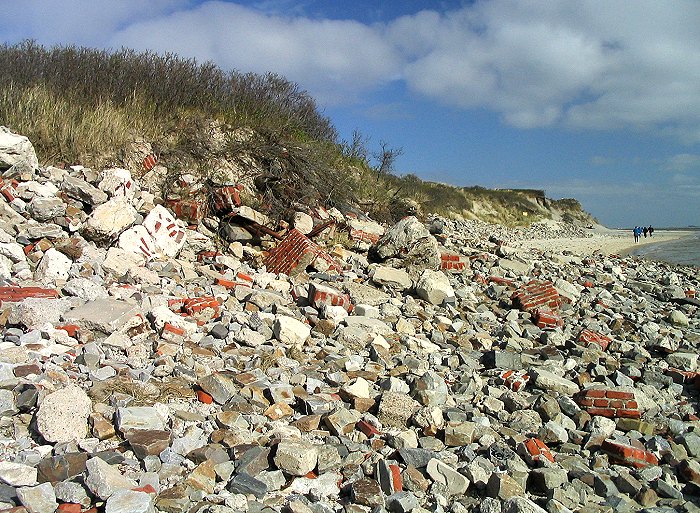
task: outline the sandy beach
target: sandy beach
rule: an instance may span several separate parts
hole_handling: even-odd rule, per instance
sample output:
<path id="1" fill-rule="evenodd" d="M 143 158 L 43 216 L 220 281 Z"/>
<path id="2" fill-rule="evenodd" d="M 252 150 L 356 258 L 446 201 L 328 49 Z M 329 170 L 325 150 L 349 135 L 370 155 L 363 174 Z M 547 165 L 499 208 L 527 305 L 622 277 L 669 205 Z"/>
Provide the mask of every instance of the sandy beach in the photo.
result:
<path id="1" fill-rule="evenodd" d="M 568 251 L 576 255 L 585 256 L 597 253 L 608 255 L 614 254 L 621 255 L 626 255 L 633 250 L 645 245 L 673 241 L 690 235 L 692 232 L 679 230 L 675 231 L 663 231 L 657 230 L 652 238 L 642 238 L 639 243 L 635 243 L 631 231 L 627 230 L 617 230 L 600 228 L 593 230 L 593 237 L 570 237 L 528 240 L 520 241 L 516 246 L 526 249 L 538 249 L 542 251 Z"/>

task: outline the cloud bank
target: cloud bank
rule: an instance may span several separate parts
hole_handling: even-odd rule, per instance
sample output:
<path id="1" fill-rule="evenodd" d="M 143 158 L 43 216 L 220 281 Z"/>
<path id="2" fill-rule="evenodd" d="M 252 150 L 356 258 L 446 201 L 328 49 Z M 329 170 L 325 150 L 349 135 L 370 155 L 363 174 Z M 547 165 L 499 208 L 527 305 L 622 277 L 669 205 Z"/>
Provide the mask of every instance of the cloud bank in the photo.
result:
<path id="1" fill-rule="evenodd" d="M 284 16 L 275 11 L 222 1 L 165 0 L 108 2 L 104 0 L 29 0 L 5 6 L 8 13 L 0 23 L 0 33 L 8 43 L 32 37 L 42 44 L 71 43 L 97 47 L 147 49 L 213 61 L 225 69 L 262 72 L 273 71 L 301 84 L 324 105 L 351 104 L 368 93 L 385 91 L 397 84 L 424 98 L 462 109 L 485 108 L 498 112 L 507 124 L 521 128 L 563 126 L 575 129 L 613 129 L 656 130 L 689 143 L 700 142 L 700 5 L 696 0 L 677 0 L 672 5 L 656 0 L 621 0 L 609 3 L 596 0 L 499 0 L 481 1 L 448 11 L 428 10 L 382 23 L 367 24 L 352 20 L 333 20 L 299 14 Z"/>

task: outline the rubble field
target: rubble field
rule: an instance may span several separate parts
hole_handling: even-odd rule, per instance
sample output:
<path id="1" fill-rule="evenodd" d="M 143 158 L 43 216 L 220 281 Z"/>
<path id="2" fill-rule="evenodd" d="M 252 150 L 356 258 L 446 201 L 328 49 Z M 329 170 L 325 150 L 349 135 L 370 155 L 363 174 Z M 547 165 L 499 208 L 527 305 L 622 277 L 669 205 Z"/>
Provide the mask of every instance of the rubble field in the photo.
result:
<path id="1" fill-rule="evenodd" d="M 630 258 L 517 248 L 524 238 L 585 237 L 585 230 L 560 222 L 517 230 L 474 221 L 407 217 L 390 227 L 336 209 L 303 208 L 280 226 L 241 201 L 239 184 L 224 183 L 202 188 L 194 177 L 184 178 L 179 196 L 160 198 L 157 183 L 164 170 L 152 155 L 144 155 L 145 170 L 137 180 L 129 170 L 41 167 L 27 138 L 0 129 L 0 329 L 0 512 L 211 513 L 434 513 L 700 512 L 700 476 L 699 269 Z"/>

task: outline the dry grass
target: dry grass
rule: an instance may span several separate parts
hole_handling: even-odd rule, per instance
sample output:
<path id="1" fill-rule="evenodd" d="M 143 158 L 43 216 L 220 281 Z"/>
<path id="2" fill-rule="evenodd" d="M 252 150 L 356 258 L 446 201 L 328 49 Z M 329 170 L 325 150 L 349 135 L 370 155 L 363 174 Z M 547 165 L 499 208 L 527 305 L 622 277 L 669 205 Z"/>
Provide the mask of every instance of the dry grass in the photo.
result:
<path id="1" fill-rule="evenodd" d="M 257 192 L 257 204 L 278 219 L 287 217 L 300 205 L 361 209 L 377 220 L 390 223 L 407 214 L 416 203 L 419 211 L 449 216 L 457 212 L 484 218 L 474 207 L 480 203 L 490 203 L 490 220 L 513 225 L 530 223 L 542 216 L 542 211 L 527 197 L 542 191 L 495 191 L 478 187 L 462 188 L 422 181 L 414 175 L 397 176 L 392 173 L 394 161 L 403 150 L 390 148 L 383 142 L 380 154 L 366 148 L 367 140 L 357 131 L 350 143 L 338 142 L 334 126 L 318 109 L 313 98 L 296 84 L 274 74 L 226 72 L 214 65 L 168 54 L 140 53 L 124 49 L 114 52 L 74 47 L 57 47 L 48 49 L 29 41 L 16 45 L 0 45 L 0 121 L 32 141 L 43 164 L 67 163 L 98 167 L 119 164 L 124 149 L 134 140 L 148 140 L 174 177 L 189 172 L 209 179 L 218 162 L 256 161 L 248 181 L 252 183 L 253 174 L 264 174 L 264 184 Z M 225 143 L 212 145 L 211 124 L 223 127 Z M 234 136 L 238 129 L 250 130 L 256 137 L 242 139 Z M 370 155 L 380 161 L 372 166 Z"/>
<path id="2" fill-rule="evenodd" d="M 174 378 L 160 383 L 146 383 L 138 381 L 133 381 L 122 378 L 114 378 L 103 381 L 97 382 L 90 388 L 88 392 L 92 400 L 96 402 L 108 403 L 111 396 L 115 394 L 124 394 L 134 398 L 133 405 L 150 406 L 156 403 L 166 403 L 170 400 L 177 400 L 185 398 L 193 398 L 195 394 L 190 383 L 184 380 Z"/>

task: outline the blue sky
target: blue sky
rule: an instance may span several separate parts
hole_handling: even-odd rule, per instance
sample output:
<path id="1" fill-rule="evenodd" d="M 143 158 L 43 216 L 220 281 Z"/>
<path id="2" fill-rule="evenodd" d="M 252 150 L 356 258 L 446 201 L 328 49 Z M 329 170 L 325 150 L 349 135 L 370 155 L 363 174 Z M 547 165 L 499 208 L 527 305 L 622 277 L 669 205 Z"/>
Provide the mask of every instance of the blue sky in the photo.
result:
<path id="1" fill-rule="evenodd" d="M 642 223 L 668 227 L 700 223 L 700 1 L 660 2 L 656 0 L 524 0 L 446 1 L 290 0 L 230 1 L 163 0 L 26 0 L 6 3 L 0 25 L 1 40 L 10 44 L 30 38 L 47 46 L 73 44 L 101 48 L 152 50 L 212 61 L 227 70 L 280 73 L 310 92 L 346 140 L 356 128 L 369 138 L 370 149 L 377 149 L 381 141 L 404 151 L 395 168 L 401 173 L 414 173 L 425 179 L 467 186 L 540 188 L 553 198 L 575 197 L 604 224 L 618 228 Z"/>

